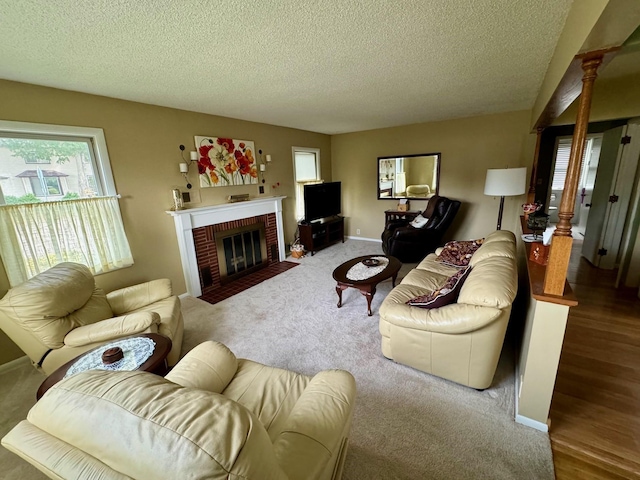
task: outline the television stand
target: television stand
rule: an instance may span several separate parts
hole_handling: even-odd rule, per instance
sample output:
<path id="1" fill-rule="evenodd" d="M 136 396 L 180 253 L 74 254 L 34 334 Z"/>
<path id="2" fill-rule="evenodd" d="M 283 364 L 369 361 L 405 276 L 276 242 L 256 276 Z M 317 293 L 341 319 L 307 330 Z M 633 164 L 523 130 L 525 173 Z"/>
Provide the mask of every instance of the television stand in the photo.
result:
<path id="1" fill-rule="evenodd" d="M 308 223 L 299 223 L 300 240 L 306 250 L 311 252 L 312 257 L 315 252 L 340 241 L 344 244 L 344 218 L 339 216 L 325 218 L 321 220 Z"/>

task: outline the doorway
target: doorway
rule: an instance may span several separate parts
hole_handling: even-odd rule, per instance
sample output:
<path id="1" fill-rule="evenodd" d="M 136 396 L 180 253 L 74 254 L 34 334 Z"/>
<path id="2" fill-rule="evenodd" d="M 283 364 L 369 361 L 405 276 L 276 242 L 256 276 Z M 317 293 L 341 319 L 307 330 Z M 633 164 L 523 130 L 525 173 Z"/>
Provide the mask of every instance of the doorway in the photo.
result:
<path id="1" fill-rule="evenodd" d="M 593 265 L 602 269 L 618 269 L 618 284 L 637 287 L 640 283 L 640 172 L 638 166 L 640 154 L 640 118 L 595 123 L 589 125 L 589 131 L 575 204 L 572 230 L 574 238 L 583 240 L 581 255 Z M 547 169 L 542 165 L 537 181 L 536 197 L 546 203 L 551 223 L 556 223 L 566 169 L 563 176 L 563 152 L 567 152 L 567 165 L 573 126 L 550 127 L 542 136 L 541 158 L 545 155 L 549 162 Z"/>
<path id="2" fill-rule="evenodd" d="M 578 188 L 574 206 L 574 216 L 571 221 L 574 238 L 583 238 L 590 209 L 602 144 L 603 134 L 588 134 L 585 145 Z M 551 178 L 551 183 L 547 203 L 550 223 L 555 225 L 558 221 L 558 210 L 564 190 L 564 185 L 568 167 L 572 142 L 572 136 L 557 137 L 554 155 L 554 168 Z"/>
<path id="3" fill-rule="evenodd" d="M 611 270 L 621 265 L 628 249 L 633 247 L 629 234 L 637 213 L 638 162 L 640 155 L 640 120 L 632 120 L 627 124 L 604 132 L 601 153 L 601 160 L 598 167 L 582 248 L 582 256 L 598 268 Z"/>

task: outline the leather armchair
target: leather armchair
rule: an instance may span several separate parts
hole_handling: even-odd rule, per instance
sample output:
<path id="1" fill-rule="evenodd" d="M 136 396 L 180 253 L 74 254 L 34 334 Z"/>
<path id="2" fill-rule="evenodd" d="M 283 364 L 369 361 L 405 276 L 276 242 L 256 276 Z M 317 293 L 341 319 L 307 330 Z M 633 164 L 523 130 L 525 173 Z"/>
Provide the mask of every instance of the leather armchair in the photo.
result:
<path id="1" fill-rule="evenodd" d="M 65 261 L 13 288 L 0 300 L 0 327 L 29 357 L 34 365 L 48 375 L 68 361 L 89 350 L 114 339 L 140 333 L 159 333 L 172 340 L 172 349 L 167 358 L 168 366 L 174 366 L 180 357 L 183 332 L 183 319 L 178 298 L 172 295 L 171 281 L 167 279 L 161 279 L 117 290 L 106 295 L 102 289 L 96 287 L 94 278 L 87 266 Z"/>
<path id="2" fill-rule="evenodd" d="M 430 219 L 423 228 L 415 228 L 409 225 L 409 221 L 398 221 L 389 223 L 382 234 L 382 245 L 384 253 L 395 257 L 404 262 L 417 262 L 441 245 L 442 237 L 453 221 L 460 207 L 461 202 L 438 196 L 433 196 L 429 200 L 423 216 Z"/>
<path id="3" fill-rule="evenodd" d="M 224 345 L 210 341 L 199 345 L 187 354 L 165 378 L 145 372 L 123 372 L 89 371 L 72 376 L 53 386 L 30 411 L 27 417 L 2 439 L 2 445 L 35 466 L 52 479 L 93 478 L 169 479 L 192 478 L 267 479 L 340 479 L 346 455 L 355 397 L 355 382 L 352 375 L 342 370 L 323 371 L 312 377 L 238 358 Z"/>

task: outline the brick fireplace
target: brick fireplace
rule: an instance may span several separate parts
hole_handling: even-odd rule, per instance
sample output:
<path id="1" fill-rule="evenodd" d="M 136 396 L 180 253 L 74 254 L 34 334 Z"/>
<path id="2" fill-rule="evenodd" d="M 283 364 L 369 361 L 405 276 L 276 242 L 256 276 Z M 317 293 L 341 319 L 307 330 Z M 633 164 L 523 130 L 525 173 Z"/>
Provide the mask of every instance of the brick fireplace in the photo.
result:
<path id="1" fill-rule="evenodd" d="M 265 266 L 285 259 L 284 237 L 282 213 L 282 200 L 287 197 L 280 196 L 255 199 L 248 201 L 166 212 L 174 218 L 180 256 L 188 295 L 198 297 L 221 286 L 219 265 L 220 261 L 216 245 L 216 233 L 236 229 L 246 226 L 264 223 L 265 251 L 259 255 L 261 262 L 266 257 Z M 255 259 L 254 251 L 250 248 L 233 258 L 232 264 L 241 267 L 237 269 L 242 271 L 250 254 Z M 236 253 L 241 249 L 236 242 Z"/>
<path id="2" fill-rule="evenodd" d="M 264 215 L 258 216 L 196 228 L 193 232 L 200 283 L 203 295 L 209 293 L 232 280 L 249 274 L 272 263 L 279 262 L 277 229 L 275 212 Z"/>

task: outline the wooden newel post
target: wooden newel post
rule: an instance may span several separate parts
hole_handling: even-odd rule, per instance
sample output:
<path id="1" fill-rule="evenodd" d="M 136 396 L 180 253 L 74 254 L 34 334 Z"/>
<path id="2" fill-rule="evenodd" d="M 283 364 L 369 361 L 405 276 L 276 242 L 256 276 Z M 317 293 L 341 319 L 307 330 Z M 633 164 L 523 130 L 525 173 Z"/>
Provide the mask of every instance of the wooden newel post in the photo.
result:
<path id="1" fill-rule="evenodd" d="M 571 220 L 574 215 L 574 209 L 588 125 L 593 88 L 593 84 L 597 76 L 597 70 L 603 59 L 602 54 L 595 56 L 586 56 L 582 61 L 583 76 L 582 81 L 582 89 L 579 101 L 578 112 L 573 136 L 569 163 L 558 215 L 559 221 L 553 235 L 544 283 L 544 294 L 563 296 L 563 294 L 572 247 Z"/>
<path id="2" fill-rule="evenodd" d="M 542 133 L 544 128 L 537 127 L 537 134 L 536 143 L 533 162 L 531 171 L 530 182 L 529 188 L 527 196 L 527 203 L 534 203 L 535 201 L 536 183 L 537 169 L 540 151 Z"/>

